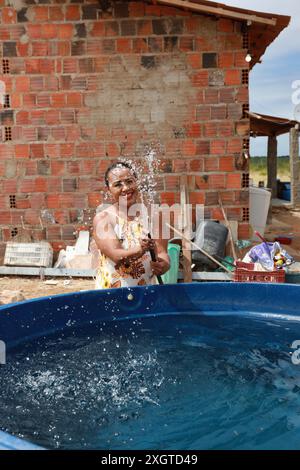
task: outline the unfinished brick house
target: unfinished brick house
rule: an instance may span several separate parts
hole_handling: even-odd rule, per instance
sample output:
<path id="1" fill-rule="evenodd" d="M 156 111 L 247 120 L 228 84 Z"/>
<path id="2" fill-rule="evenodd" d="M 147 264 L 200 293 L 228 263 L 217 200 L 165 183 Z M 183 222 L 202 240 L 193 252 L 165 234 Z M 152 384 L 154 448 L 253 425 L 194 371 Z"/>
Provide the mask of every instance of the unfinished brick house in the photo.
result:
<path id="1" fill-rule="evenodd" d="M 1 0 L 1 110 L 0 177 L 0 243 L 3 251 L 6 241 L 13 239 L 24 225 L 32 228 L 37 239 L 42 236 L 51 242 L 56 250 L 75 240 L 74 230 L 81 224 L 85 212 L 92 212 L 101 202 L 104 172 L 109 163 L 121 156 L 142 159 L 146 146 L 154 142 L 161 143 L 161 175 L 158 186 L 161 202 L 172 203 L 179 200 L 179 179 L 182 174 L 188 175 L 190 198 L 191 203 L 205 204 L 206 217 L 222 219 L 217 197 L 220 192 L 228 218 L 239 221 L 239 238 L 247 237 L 249 225 L 248 182 L 249 118 L 248 80 L 249 64 L 244 57 L 250 52 L 252 59 L 250 67 L 258 63 L 266 48 L 289 23 L 289 17 L 244 10 L 206 1 L 171 1 L 51 0 Z M 40 218 L 45 228 L 41 234 Z"/>

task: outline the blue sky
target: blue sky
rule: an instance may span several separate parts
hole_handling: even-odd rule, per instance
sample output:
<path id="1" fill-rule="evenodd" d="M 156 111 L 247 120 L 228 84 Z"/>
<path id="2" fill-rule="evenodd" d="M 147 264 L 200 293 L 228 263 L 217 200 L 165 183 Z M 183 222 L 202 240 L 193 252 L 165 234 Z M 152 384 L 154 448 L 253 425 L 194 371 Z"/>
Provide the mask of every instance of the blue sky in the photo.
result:
<path id="1" fill-rule="evenodd" d="M 254 112 L 274 115 L 290 119 L 294 119 L 295 105 L 292 101 L 292 95 L 294 91 L 291 84 L 298 79 L 300 87 L 300 0 L 222 0 L 225 4 L 264 12 L 281 14 L 291 16 L 291 23 L 268 48 L 262 59 L 262 64 L 256 64 L 250 74 L 250 109 Z M 251 155 L 266 155 L 267 151 L 267 138 L 251 139 Z M 289 153 L 288 135 L 278 137 L 278 155 L 286 155 Z"/>

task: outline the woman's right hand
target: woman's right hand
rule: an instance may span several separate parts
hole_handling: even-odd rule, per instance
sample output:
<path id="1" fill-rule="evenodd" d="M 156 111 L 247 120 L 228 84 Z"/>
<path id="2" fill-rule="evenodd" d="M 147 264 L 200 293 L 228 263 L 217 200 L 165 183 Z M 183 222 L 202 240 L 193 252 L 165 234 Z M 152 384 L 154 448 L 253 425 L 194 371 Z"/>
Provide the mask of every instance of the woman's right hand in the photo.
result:
<path id="1" fill-rule="evenodd" d="M 154 239 L 144 238 L 140 240 L 140 243 L 143 254 L 147 251 L 152 250 L 156 251 L 156 245 Z"/>

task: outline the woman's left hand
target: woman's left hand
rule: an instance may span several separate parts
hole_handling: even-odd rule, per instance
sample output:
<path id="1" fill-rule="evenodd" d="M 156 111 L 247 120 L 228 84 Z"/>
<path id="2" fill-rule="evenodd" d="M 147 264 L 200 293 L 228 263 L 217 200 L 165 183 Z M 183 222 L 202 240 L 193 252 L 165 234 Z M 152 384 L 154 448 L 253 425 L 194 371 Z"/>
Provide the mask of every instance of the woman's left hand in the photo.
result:
<path id="1" fill-rule="evenodd" d="M 153 260 L 151 263 L 151 268 L 154 275 L 161 275 L 168 271 L 170 267 L 166 260 L 163 259 L 158 257 L 157 261 L 154 262 Z"/>

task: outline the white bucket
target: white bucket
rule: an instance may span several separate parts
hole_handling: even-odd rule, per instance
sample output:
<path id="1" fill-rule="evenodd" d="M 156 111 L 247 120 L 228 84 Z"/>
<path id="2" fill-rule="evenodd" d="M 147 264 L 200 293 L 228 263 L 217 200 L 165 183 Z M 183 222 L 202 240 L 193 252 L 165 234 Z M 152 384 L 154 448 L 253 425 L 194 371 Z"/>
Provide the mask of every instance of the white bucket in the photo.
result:
<path id="1" fill-rule="evenodd" d="M 250 225 L 252 226 L 253 232 L 257 231 L 263 236 L 265 231 L 268 213 L 270 204 L 271 196 L 271 192 L 263 188 L 251 187 L 249 189 L 250 201 L 249 199 L 250 211 Z M 258 240 L 260 239 L 253 234 L 253 240 Z"/>

